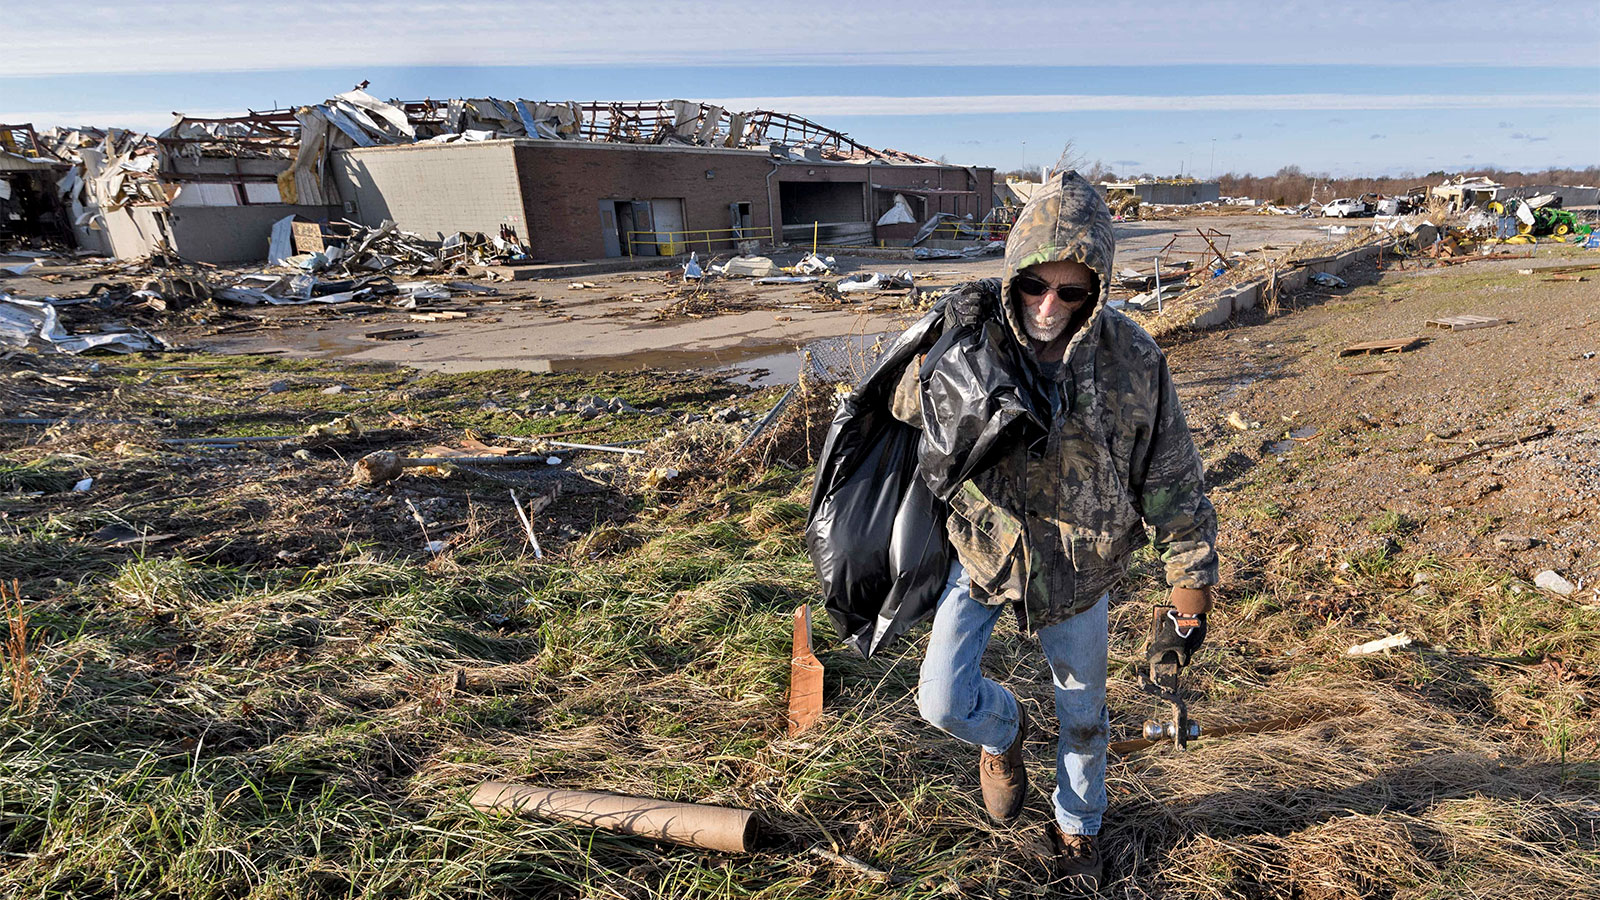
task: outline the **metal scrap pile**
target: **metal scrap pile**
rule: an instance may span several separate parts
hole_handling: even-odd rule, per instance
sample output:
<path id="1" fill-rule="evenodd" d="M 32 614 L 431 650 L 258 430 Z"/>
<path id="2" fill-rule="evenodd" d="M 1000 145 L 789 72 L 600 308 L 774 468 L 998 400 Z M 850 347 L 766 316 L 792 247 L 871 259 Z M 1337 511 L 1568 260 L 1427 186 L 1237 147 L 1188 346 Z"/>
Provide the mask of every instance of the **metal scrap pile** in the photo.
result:
<path id="1" fill-rule="evenodd" d="M 477 232 L 457 232 L 441 242 L 430 241 L 414 233 L 401 230 L 389 219 L 373 229 L 345 220 L 326 227 L 288 217 L 276 224 L 268 259 L 269 265 L 284 265 L 312 272 L 354 277 L 379 272 L 404 276 L 435 274 L 464 274 L 470 265 L 485 266 L 527 258 L 527 252 L 512 228 L 503 225 L 499 235 L 491 237 Z"/>

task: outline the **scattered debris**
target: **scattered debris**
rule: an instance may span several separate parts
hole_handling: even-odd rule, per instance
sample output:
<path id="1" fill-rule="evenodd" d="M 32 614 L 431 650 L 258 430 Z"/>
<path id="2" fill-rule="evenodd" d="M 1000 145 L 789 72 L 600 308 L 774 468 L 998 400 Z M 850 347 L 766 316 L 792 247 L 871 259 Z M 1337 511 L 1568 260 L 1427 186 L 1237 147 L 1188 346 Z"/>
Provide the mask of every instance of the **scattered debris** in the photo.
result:
<path id="1" fill-rule="evenodd" d="M 653 490 L 658 488 L 665 482 L 679 477 L 681 473 L 677 468 L 669 467 L 653 467 L 646 471 L 641 480 L 646 487 Z"/>
<path id="2" fill-rule="evenodd" d="M 1141 311 L 1160 311 L 1167 302 L 1176 298 L 1188 289 L 1188 283 L 1181 281 L 1163 283 L 1159 290 L 1154 289 L 1137 295 L 1124 301 L 1113 301 L 1121 305 Z"/>
<path id="3" fill-rule="evenodd" d="M 728 277 L 744 277 L 759 278 L 778 277 L 783 275 L 782 269 L 768 257 L 752 256 L 737 256 L 721 266 L 712 266 L 710 272 Z"/>
<path id="4" fill-rule="evenodd" d="M 1348 287 L 1348 283 L 1341 277 L 1325 272 L 1316 272 L 1309 276 L 1309 280 L 1313 283 L 1322 286 L 1333 288 L 1343 288 Z"/>
<path id="5" fill-rule="evenodd" d="M 1450 330 L 1466 330 L 1489 327 L 1505 324 L 1503 320 L 1498 318 L 1468 314 L 1426 320 L 1425 325 Z"/>
<path id="6" fill-rule="evenodd" d="M 61 324 L 55 305 L 61 302 L 53 298 L 37 300 L 16 297 L 0 292 L 0 347 L 19 349 L 33 348 L 71 355 L 102 349 L 125 353 L 169 350 L 170 346 L 158 336 L 132 326 L 121 326 L 122 330 L 72 335 L 67 333 Z"/>
<path id="7" fill-rule="evenodd" d="M 572 443 L 552 440 L 547 442 L 552 446 L 570 449 L 591 450 L 617 453 L 631 455 L 643 455 L 645 451 L 640 449 L 615 445 L 599 445 L 579 443 Z"/>
<path id="8" fill-rule="evenodd" d="M 394 328 L 365 333 L 364 337 L 371 340 L 390 341 L 412 340 L 422 337 L 423 333 L 405 328 Z"/>
<path id="9" fill-rule="evenodd" d="M 1345 347 L 1338 352 L 1338 357 L 1372 354 L 1405 352 L 1415 349 L 1423 344 L 1425 339 L 1421 337 L 1410 337 L 1412 338 L 1389 339 L 1357 343 Z"/>
<path id="10" fill-rule="evenodd" d="M 542 549 L 532 526 L 528 513 L 524 511 L 522 503 L 515 490 L 510 490 L 513 507 L 524 529 L 525 533 L 536 559 L 543 559 Z M 550 502 L 547 497 L 546 503 Z"/>
<path id="11" fill-rule="evenodd" d="M 1515 552 L 1532 549 L 1537 543 L 1536 539 L 1528 536 L 1506 533 L 1495 536 L 1494 541 L 1498 549 Z"/>
<path id="12" fill-rule="evenodd" d="M 1565 597 L 1575 592 L 1577 588 L 1574 584 L 1552 570 L 1543 570 L 1535 577 L 1534 582 L 1537 587 Z"/>
<path id="13" fill-rule="evenodd" d="M 1496 442 L 1435 463 L 1420 463 L 1416 469 L 1423 474 L 1430 474 L 1445 470 L 1466 461 L 1509 447 L 1550 436 L 1556 432 L 1553 426 L 1546 425 L 1525 434 Z"/>
<path id="14" fill-rule="evenodd" d="M 833 284 L 833 288 L 841 294 L 868 291 L 879 291 L 909 289 L 915 286 L 913 278 L 909 270 L 901 270 L 891 274 L 875 273 L 857 273 L 843 278 Z"/>
<path id="15" fill-rule="evenodd" d="M 760 826 L 753 811 L 697 804 L 678 803 L 616 794 L 538 788 L 488 780 L 477 787 L 468 802 L 479 809 L 573 822 L 590 827 L 719 852 L 744 853 L 752 849 Z"/>
<path id="16" fill-rule="evenodd" d="M 792 737 L 810 729 L 821 716 L 823 705 L 823 667 L 814 653 L 809 603 L 804 603 L 794 612 L 790 680 L 790 691 L 788 721 L 788 735 Z"/>
<path id="17" fill-rule="evenodd" d="M 794 274 L 803 275 L 813 275 L 832 274 L 836 267 L 835 257 L 818 258 L 814 253 L 809 253 L 792 267 Z"/>
<path id="18" fill-rule="evenodd" d="M 1413 638 L 1403 631 L 1398 634 L 1390 635 L 1383 638 L 1352 646 L 1346 651 L 1348 655 L 1364 655 L 1383 652 L 1388 650 L 1408 647 L 1413 644 Z"/>
<path id="19" fill-rule="evenodd" d="M 1231 411 L 1226 418 L 1226 423 L 1232 427 L 1240 431 L 1248 431 L 1261 428 L 1263 423 L 1251 421 L 1247 421 L 1236 411 Z"/>
<path id="20" fill-rule="evenodd" d="M 362 435 L 362 428 L 354 415 L 344 415 L 324 424 L 314 425 L 307 429 L 305 437 L 315 439 L 323 439 L 335 437 L 358 438 Z"/>
<path id="21" fill-rule="evenodd" d="M 819 843 L 808 848 L 807 853 L 861 875 L 873 881 L 881 883 L 891 883 L 894 879 L 890 873 L 872 866 L 852 856 L 837 853 Z"/>
<path id="22" fill-rule="evenodd" d="M 112 547 L 123 547 L 157 543 L 175 538 L 179 535 L 171 533 L 151 534 L 148 530 L 142 531 L 121 523 L 111 523 L 99 529 L 90 536 L 94 539 Z"/>
<path id="23" fill-rule="evenodd" d="M 1004 252 L 1005 244 L 1004 240 L 992 240 L 982 244 L 964 248 L 959 250 L 943 248 L 915 247 L 912 252 L 913 258 L 920 260 L 953 259 L 974 258 L 984 256 L 1000 254 Z"/>
<path id="24" fill-rule="evenodd" d="M 366 454 L 354 464 L 350 484 L 378 484 L 393 480 L 402 474 L 403 467 L 399 454 L 389 450 L 379 450 Z"/>

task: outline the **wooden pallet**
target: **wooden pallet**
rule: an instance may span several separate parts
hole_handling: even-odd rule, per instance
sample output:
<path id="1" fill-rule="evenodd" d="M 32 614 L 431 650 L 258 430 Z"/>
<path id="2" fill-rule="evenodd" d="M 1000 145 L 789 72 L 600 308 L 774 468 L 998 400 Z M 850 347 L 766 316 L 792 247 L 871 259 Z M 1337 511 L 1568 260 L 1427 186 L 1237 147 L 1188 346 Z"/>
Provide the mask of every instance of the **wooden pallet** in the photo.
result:
<path id="1" fill-rule="evenodd" d="M 1425 325 L 1450 330 L 1465 330 L 1479 328 L 1491 327 L 1504 324 L 1504 320 L 1498 318 L 1467 314 L 1427 320 Z"/>
<path id="2" fill-rule="evenodd" d="M 365 338 L 373 340 L 386 341 L 412 340 L 424 336 L 419 332 L 403 328 L 396 328 L 364 333 Z"/>
<path id="3" fill-rule="evenodd" d="M 1424 339 L 1420 337 L 1389 339 L 1352 344 L 1338 351 L 1338 357 L 1384 353 L 1396 353 L 1415 349 L 1423 344 Z"/>

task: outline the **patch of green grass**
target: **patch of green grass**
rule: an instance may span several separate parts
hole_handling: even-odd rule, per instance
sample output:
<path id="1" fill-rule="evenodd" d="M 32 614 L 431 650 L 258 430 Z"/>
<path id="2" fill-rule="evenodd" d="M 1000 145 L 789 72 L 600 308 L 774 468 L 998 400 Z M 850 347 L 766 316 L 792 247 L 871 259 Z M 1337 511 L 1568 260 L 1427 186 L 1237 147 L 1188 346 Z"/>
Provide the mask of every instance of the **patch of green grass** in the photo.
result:
<path id="1" fill-rule="evenodd" d="M 81 460 L 70 460 L 55 456 L 46 456 L 34 460 L 20 461 L 0 458 L 0 492 L 29 493 L 39 491 L 47 493 L 56 493 L 71 490 L 75 483 L 84 478 Z"/>
<path id="2" fill-rule="evenodd" d="M 1370 519 L 1367 525 L 1367 529 L 1371 534 L 1384 535 L 1403 536 L 1414 531 L 1419 527 L 1417 522 L 1398 510 L 1388 509 Z"/>

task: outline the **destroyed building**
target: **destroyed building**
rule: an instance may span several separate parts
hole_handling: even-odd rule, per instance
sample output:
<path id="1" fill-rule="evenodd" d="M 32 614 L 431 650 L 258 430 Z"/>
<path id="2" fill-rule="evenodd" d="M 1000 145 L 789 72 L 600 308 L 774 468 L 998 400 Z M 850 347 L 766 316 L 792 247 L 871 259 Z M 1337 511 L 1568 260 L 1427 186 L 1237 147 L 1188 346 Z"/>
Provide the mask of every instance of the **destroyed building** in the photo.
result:
<path id="1" fill-rule="evenodd" d="M 1142 204 L 1157 205 L 1182 205 L 1219 202 L 1220 196 L 1220 184 L 1214 181 L 1204 182 L 1186 178 L 1171 179 L 1143 179 L 1119 182 L 1103 182 L 1097 187 L 1107 200 L 1114 203 L 1119 197 L 1136 197 Z"/>
<path id="2" fill-rule="evenodd" d="M 65 238 L 68 234 L 67 215 L 58 196 L 58 184 L 73 168 L 49 152 L 31 124 L 0 124 L 0 237 Z"/>
<path id="3" fill-rule="evenodd" d="M 731 112 L 718 106 L 680 100 L 634 103 L 548 103 L 485 98 L 387 103 L 358 88 L 312 106 L 220 119 L 181 118 L 154 139 L 81 129 L 59 143 L 78 180 L 62 192 L 78 205 L 78 242 L 126 259 L 165 249 L 203 263 L 259 261 L 266 255 L 273 224 L 290 217 L 309 222 L 351 221 L 371 227 L 390 221 L 400 229 L 437 242 L 460 231 L 503 236 L 526 249 L 528 258 L 546 261 L 732 251 L 745 242 L 854 246 L 910 243 L 920 224 L 936 216 L 980 222 L 993 206 L 993 168 L 946 165 L 911 153 L 872 148 L 805 118 L 774 111 Z"/>

